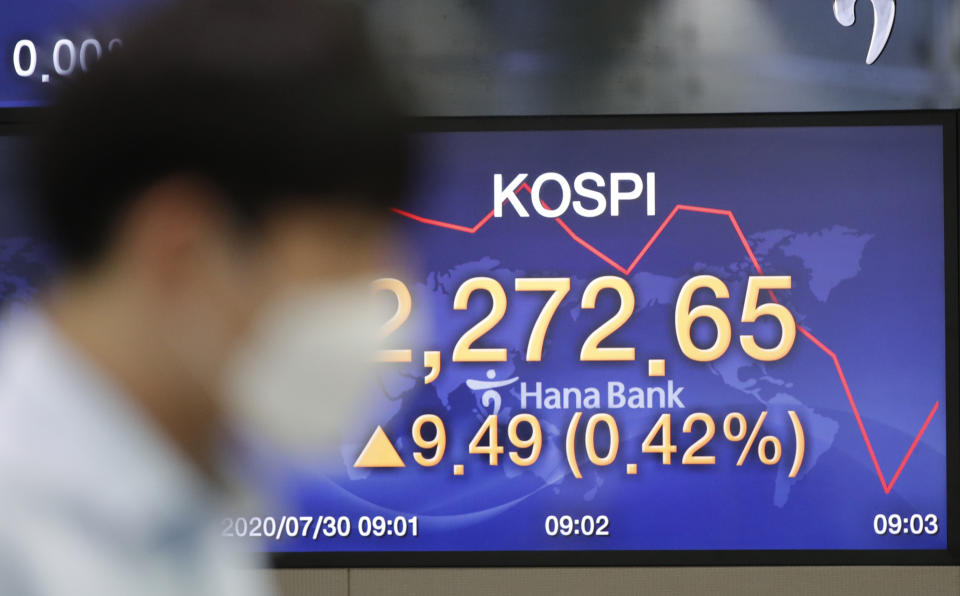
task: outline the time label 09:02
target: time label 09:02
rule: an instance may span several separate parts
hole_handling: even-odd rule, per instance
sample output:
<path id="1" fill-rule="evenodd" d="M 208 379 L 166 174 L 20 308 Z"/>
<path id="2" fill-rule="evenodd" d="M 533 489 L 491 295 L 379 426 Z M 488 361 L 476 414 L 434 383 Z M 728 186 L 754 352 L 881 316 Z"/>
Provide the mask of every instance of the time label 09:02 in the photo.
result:
<path id="1" fill-rule="evenodd" d="M 544 522 L 544 528 L 547 535 L 552 537 L 561 536 L 565 537 L 574 536 L 610 536 L 610 521 L 608 515 L 585 515 L 581 516 L 561 515 L 548 515 Z"/>

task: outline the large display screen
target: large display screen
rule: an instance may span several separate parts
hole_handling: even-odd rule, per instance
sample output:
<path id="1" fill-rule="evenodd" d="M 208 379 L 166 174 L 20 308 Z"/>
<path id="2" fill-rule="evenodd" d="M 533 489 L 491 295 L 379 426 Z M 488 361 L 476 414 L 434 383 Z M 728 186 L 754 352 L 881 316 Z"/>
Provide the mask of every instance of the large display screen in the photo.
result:
<path id="1" fill-rule="evenodd" d="M 419 266 L 375 282 L 391 309 L 371 424 L 344 431 L 340 462 L 330 474 L 292 483 L 293 508 L 273 516 L 227 520 L 227 535 L 263 534 L 277 552 L 326 553 L 279 557 L 288 564 L 487 564 L 558 563 L 633 564 L 692 561 L 686 551 L 727 553 L 710 561 L 764 561 L 769 552 L 851 550 L 829 562 L 861 561 L 865 551 L 925 551 L 924 561 L 947 557 L 956 408 L 956 160 L 951 114 L 854 116 L 440 121 L 416 136 L 423 163 L 412 207 L 392 212 Z M 419 330 L 418 340 L 402 339 L 407 326 Z M 784 562 L 804 561 L 802 553 L 781 554 Z"/>
<path id="2" fill-rule="evenodd" d="M 437 120 L 421 122 L 415 142 L 421 153 L 412 201 L 390 213 L 414 264 L 374 282 L 388 319 L 379 372 L 363 423 L 342 430 L 335 459 L 319 453 L 314 470 L 266 464 L 262 482 L 281 505 L 223 520 L 223 536 L 272 552 L 279 566 L 448 565 L 640 565 L 647 564 L 956 562 L 957 452 L 957 168 L 955 114 L 933 112 L 771 116 Z M 28 303 L 51 268 L 50 259 L 20 219 L 17 160 L 25 145 L 16 137 L 0 136 L 0 298 L 8 308 Z"/>

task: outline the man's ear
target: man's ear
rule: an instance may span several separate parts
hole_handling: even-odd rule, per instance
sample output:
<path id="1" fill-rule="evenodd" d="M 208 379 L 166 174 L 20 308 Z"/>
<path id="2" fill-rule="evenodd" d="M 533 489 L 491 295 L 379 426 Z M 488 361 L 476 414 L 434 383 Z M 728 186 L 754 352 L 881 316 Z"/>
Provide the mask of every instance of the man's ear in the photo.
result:
<path id="1" fill-rule="evenodd" d="M 133 275 L 146 282 L 155 291 L 166 293 L 179 287 L 190 280 L 211 256 L 211 251 L 227 232 L 227 219 L 219 195 L 210 185 L 188 177 L 173 177 L 161 181 L 143 190 L 117 226 L 117 261 L 133 269 Z"/>

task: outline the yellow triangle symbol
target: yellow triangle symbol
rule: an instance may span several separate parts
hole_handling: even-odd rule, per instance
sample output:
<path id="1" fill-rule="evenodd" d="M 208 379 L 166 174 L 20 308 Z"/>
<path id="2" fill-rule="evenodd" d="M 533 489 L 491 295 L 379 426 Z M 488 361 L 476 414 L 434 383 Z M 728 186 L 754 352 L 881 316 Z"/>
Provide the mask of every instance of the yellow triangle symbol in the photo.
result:
<path id="1" fill-rule="evenodd" d="M 355 468 L 385 468 L 406 467 L 400 456 L 382 428 L 382 426 L 378 426 L 374 432 L 363 450 L 358 457 L 354 465 Z"/>

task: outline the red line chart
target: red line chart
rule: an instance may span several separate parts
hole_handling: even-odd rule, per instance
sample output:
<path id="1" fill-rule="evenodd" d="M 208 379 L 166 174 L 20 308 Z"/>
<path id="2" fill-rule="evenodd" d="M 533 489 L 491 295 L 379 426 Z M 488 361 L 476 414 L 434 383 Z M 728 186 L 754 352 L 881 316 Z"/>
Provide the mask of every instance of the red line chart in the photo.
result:
<path id="1" fill-rule="evenodd" d="M 554 220 L 572 240 L 624 275 L 628 275 L 634 270 L 679 212 L 693 212 L 727 217 L 756 271 L 762 275 L 763 271 L 752 249 L 735 216 L 731 210 L 717 209 L 690 205 L 678 204 L 671 211 L 647 241 L 632 261 L 626 266 L 620 264 L 574 232 L 561 217 Z M 887 481 L 876 455 L 868 433 L 838 357 L 833 351 L 803 326 L 797 325 L 798 331 L 829 357 L 832 361 L 881 486 L 886 494 L 890 493 L 939 407 L 939 400 L 935 402 L 922 425 L 889 481 Z M 396 208 L 391 208 L 394 213 L 424 224 L 469 234 L 474 234 L 486 225 L 494 216 L 493 209 L 471 227 L 424 217 Z M 530 186 L 525 183 L 520 188 L 530 192 Z M 771 291 L 771 299 L 776 300 Z"/>

